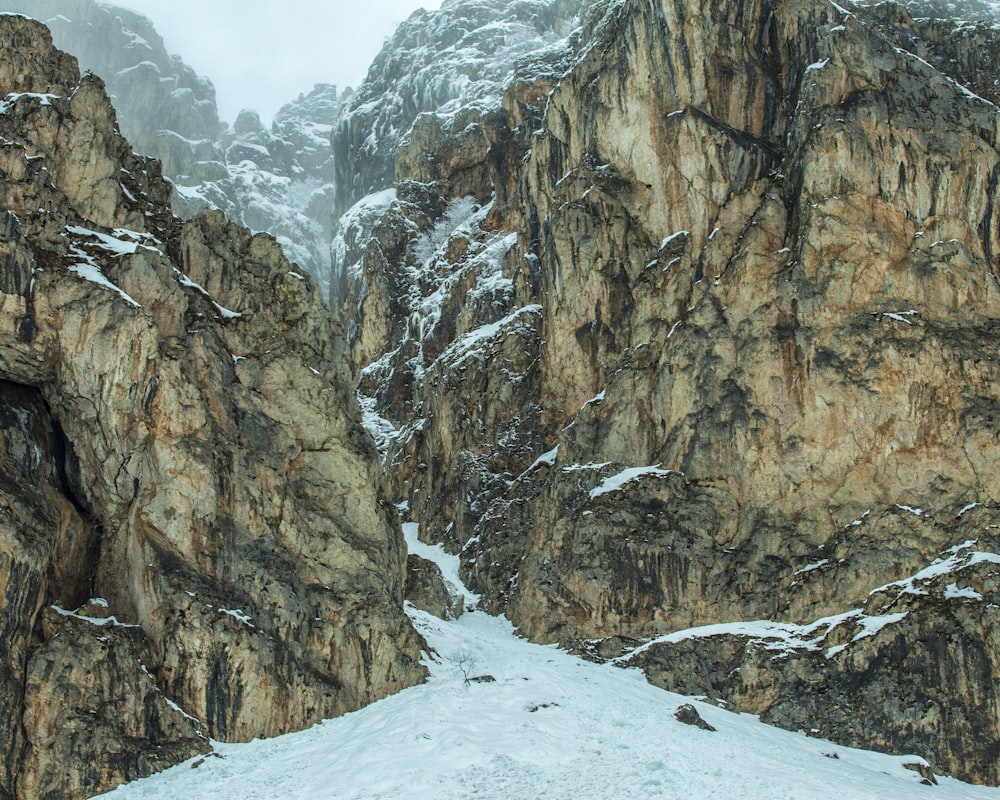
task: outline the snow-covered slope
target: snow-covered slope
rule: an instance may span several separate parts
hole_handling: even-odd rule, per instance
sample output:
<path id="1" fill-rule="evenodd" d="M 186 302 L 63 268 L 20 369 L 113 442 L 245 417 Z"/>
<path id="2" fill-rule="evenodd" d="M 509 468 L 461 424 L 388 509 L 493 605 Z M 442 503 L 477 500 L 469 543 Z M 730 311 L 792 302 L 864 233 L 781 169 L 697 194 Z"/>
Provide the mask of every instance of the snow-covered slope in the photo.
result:
<path id="1" fill-rule="evenodd" d="M 897 757 L 856 750 L 764 725 L 755 719 L 651 687 L 640 672 L 586 662 L 553 647 L 536 646 L 518 638 L 507 620 L 472 611 L 446 623 L 410 607 L 410 615 L 432 649 L 426 660 L 433 674 L 428 683 L 303 732 L 243 745 L 216 745 L 215 757 L 200 758 L 106 795 L 118 800 L 196 800 L 351 799 L 524 800 L 531 798 L 716 798 L 824 800 L 910 800 L 926 791 L 936 799 L 998 800 L 1000 791 L 939 778 L 936 787 L 921 786 L 920 756 Z M 415 526 L 407 526 L 411 547 L 437 559 L 451 582 L 457 580 L 449 555 L 415 541 Z M 684 724 L 673 715 L 689 702 L 715 732 Z"/>

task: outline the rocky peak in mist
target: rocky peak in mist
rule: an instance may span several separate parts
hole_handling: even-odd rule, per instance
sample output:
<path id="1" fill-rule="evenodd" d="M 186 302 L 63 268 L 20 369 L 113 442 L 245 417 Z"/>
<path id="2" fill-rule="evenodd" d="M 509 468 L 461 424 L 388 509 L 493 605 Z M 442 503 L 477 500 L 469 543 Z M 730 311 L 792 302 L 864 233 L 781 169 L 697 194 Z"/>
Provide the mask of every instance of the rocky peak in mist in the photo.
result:
<path id="1" fill-rule="evenodd" d="M 224 130 L 204 159 L 192 164 L 188 173 L 171 175 L 176 187 L 174 207 L 184 217 L 204 207 L 223 210 L 229 218 L 256 231 L 266 231 L 277 237 L 289 258 L 309 273 L 320 287 L 323 297 L 329 297 L 330 243 L 333 237 L 334 169 L 329 139 L 344 106 L 351 96 L 350 88 L 341 94 L 335 85 L 322 84 L 280 108 L 271 126 L 265 126 L 255 110 L 243 110 L 231 126 Z"/>
<path id="2" fill-rule="evenodd" d="M 247 111 L 230 126 L 219 121 L 214 88 L 209 79 L 198 75 L 176 55 L 169 55 L 162 39 L 147 16 L 120 7 L 91 0 L 0 0 L 0 10 L 26 14 L 50 26 L 57 46 L 77 56 L 83 69 L 102 76 L 114 103 L 120 128 L 136 151 L 162 161 L 165 176 L 177 187 L 172 202 L 175 212 L 188 218 L 203 207 L 223 210 L 230 219 L 258 231 L 268 231 L 278 238 L 289 257 L 317 280 L 325 297 L 328 292 L 334 173 L 330 137 L 351 91 L 340 94 L 335 86 L 322 84 L 288 102 L 277 114 L 272 125 L 265 128 L 254 111 Z"/>
<path id="3" fill-rule="evenodd" d="M 297 156 L 299 168 L 304 176 L 332 184 L 335 177 L 335 167 L 331 144 L 331 137 L 345 109 L 353 99 L 353 91 L 350 87 L 339 93 L 337 87 L 329 84 L 318 84 L 310 92 L 303 94 L 280 108 L 274 118 L 273 131 L 290 142 Z"/>
<path id="4" fill-rule="evenodd" d="M 175 136 L 190 141 L 212 141 L 219 135 L 220 129 L 214 86 L 208 79 L 198 75 L 178 57 L 169 54 L 160 35 L 147 17 L 122 7 L 86 0 L 3 0 L 0 10 L 21 13 L 42 21 L 52 32 L 56 46 L 77 56 L 82 70 L 94 72 L 102 77 L 115 104 L 122 132 L 137 151 L 162 160 L 169 175 L 184 167 L 186 160 L 177 158 L 178 149 L 165 139 Z"/>
<path id="5" fill-rule="evenodd" d="M 501 90 L 521 59 L 555 46 L 554 58 L 562 65 L 565 49 L 564 40 L 576 24 L 582 3 L 578 0 L 446 0 L 438 12 L 417 11 L 403 23 L 377 56 L 345 112 L 333 139 L 337 173 L 336 214 L 341 214 L 363 196 L 394 184 L 396 148 L 419 113 L 445 111 L 480 99 L 488 105 L 497 103 Z"/>

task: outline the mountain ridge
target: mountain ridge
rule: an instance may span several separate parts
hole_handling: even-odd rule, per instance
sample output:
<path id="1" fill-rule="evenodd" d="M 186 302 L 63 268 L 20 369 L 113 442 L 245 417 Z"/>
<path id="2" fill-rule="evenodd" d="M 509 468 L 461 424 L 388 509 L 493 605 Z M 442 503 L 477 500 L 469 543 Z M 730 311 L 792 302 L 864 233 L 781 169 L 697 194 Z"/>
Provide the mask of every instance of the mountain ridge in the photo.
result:
<path id="1" fill-rule="evenodd" d="M 21 16 L 0 13 L 0 202 L 3 238 L 0 242 L 0 409 L 0 574 L 4 584 L 0 720 L 7 741 L 0 770 L 0 798 L 87 797 L 210 749 L 210 739 L 246 740 L 303 728 L 423 679 L 418 639 L 402 609 L 406 554 L 396 515 L 381 491 L 374 446 L 360 426 L 360 411 L 342 358 L 344 339 L 310 279 L 294 270 L 273 238 L 234 226 L 220 212 L 205 212 L 186 222 L 172 215 L 159 163 L 135 154 L 120 133 L 103 82 L 93 74 L 80 75 L 75 58 L 55 49 L 45 26 Z"/>
<path id="2" fill-rule="evenodd" d="M 205 207 L 223 210 L 232 221 L 276 236 L 289 257 L 318 282 L 324 297 L 328 295 L 334 176 L 328 138 L 352 92 L 327 84 L 311 88 L 280 108 L 268 129 L 251 109 L 229 124 L 220 121 L 212 81 L 199 75 L 178 56 L 170 55 L 148 17 L 123 7 L 94 0 L 4 0 L 0 9 L 25 14 L 50 25 L 59 47 L 78 56 L 83 67 L 103 77 L 115 104 L 121 129 L 137 151 L 161 161 L 164 173 L 174 185 L 173 211 L 186 219 Z"/>

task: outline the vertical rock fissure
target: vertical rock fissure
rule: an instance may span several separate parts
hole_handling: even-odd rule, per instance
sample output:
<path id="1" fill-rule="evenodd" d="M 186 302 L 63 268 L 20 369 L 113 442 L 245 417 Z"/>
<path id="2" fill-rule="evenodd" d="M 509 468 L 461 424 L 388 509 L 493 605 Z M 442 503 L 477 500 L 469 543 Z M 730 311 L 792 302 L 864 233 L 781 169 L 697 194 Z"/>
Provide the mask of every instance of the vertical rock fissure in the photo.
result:
<path id="1" fill-rule="evenodd" d="M 86 602 L 92 595 L 97 560 L 100 548 L 101 521 L 90 509 L 85 502 L 79 463 L 73 446 L 40 389 L 0 378 L 0 430 L 7 436 L 18 431 L 36 451 L 37 469 L 43 469 L 48 485 L 76 512 L 89 534 L 82 552 L 85 556 L 84 560 L 61 565 L 60 600 L 73 608 Z M 10 469 L 10 451 L 5 447 L 6 470 Z M 54 551 L 49 555 L 57 564 L 63 555 Z M 47 469 L 41 462 L 41 458 L 48 461 Z M 22 461 L 21 465 L 26 471 L 29 465 Z M 38 473 L 34 477 L 41 480 L 42 474 Z M 71 572 L 61 572 L 67 567 Z"/>
<path id="2" fill-rule="evenodd" d="M 987 183 L 985 211 L 979 230 L 984 250 L 986 261 L 995 276 L 1000 277 L 1000 265 L 994 253 L 993 240 L 995 234 L 994 225 L 997 215 L 998 190 L 1000 192 L 1000 162 L 992 170 Z"/>
<path id="3" fill-rule="evenodd" d="M 3 603 L 10 613 L 9 626 L 17 625 L 14 609 L 24 610 L 20 636 L 14 633 L 14 648 L 8 657 L 16 659 L 17 684 L 5 702 L 10 716 L 8 723 L 17 729 L 11 732 L 7 764 L 14 766 L 8 791 L 16 797 L 16 779 L 32 741 L 24 717 L 29 690 L 31 658 L 47 639 L 42 621 L 46 607 L 56 603 L 73 609 L 83 604 L 90 596 L 95 569 L 97 541 L 92 516 L 72 487 L 67 464 L 72 448 L 39 388 L 0 379 L 0 484 L 6 497 L 18 497 L 19 514 L 37 520 L 40 527 L 34 536 L 30 530 L 21 530 L 21 548 L 10 553 L 12 571 Z M 85 542 L 74 542 L 70 531 L 74 528 L 85 536 Z M 80 517 L 79 524 L 66 520 L 66 513 Z"/>

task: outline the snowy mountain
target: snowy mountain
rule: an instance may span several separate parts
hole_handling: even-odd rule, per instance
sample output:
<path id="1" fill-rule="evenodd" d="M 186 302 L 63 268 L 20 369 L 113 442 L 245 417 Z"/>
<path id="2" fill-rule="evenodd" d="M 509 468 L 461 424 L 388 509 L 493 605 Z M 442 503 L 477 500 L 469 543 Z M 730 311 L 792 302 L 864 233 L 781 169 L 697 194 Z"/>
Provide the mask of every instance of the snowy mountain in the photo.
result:
<path id="1" fill-rule="evenodd" d="M 77 56 L 83 69 L 92 71 L 104 79 L 116 108 L 121 129 L 136 151 L 162 161 L 164 173 L 175 185 L 173 211 L 186 218 L 207 207 L 224 211 L 231 220 L 277 237 L 288 256 L 317 281 L 324 297 L 328 296 L 334 183 L 330 136 L 351 93 L 329 85 L 317 86 L 283 106 L 270 129 L 265 129 L 256 114 L 248 110 L 229 126 L 219 120 L 213 84 L 168 52 L 149 18 L 128 9 L 94 0 L 2 0 L 0 11 L 20 12 L 48 24 L 58 46 Z"/>
<path id="2" fill-rule="evenodd" d="M 303 268 L 317 282 L 324 297 L 329 296 L 330 248 L 333 235 L 334 171 L 329 139 L 345 103 L 351 98 L 350 89 L 341 94 L 334 85 L 320 85 L 280 108 L 270 129 L 263 126 L 257 113 L 246 109 L 216 142 L 217 159 L 193 163 L 188 172 L 171 174 L 175 189 L 174 208 L 183 216 L 190 216 L 203 207 L 223 210 L 229 218 L 256 231 L 265 231 L 275 236 L 290 259 Z"/>
<path id="3" fill-rule="evenodd" d="M 577 0 L 529 0 L 510 3 L 497 0 L 446 0 L 438 12 L 417 11 L 403 23 L 379 54 L 345 112 L 333 140 L 338 185 L 336 209 L 338 216 L 367 194 L 390 187 L 394 183 L 397 146 L 419 114 L 432 111 L 444 115 L 476 100 L 484 101 L 483 113 L 498 102 L 500 91 L 520 61 L 555 44 L 557 52 L 564 50 L 562 39 L 573 30 L 582 4 Z"/>

